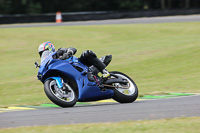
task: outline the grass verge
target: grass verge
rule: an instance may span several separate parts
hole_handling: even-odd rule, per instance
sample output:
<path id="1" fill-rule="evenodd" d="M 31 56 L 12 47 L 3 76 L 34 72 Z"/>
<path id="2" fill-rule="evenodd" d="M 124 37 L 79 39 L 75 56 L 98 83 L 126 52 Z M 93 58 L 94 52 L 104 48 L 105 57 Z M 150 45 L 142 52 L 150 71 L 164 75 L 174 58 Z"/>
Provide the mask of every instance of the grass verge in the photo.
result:
<path id="1" fill-rule="evenodd" d="M 42 133 L 46 132 L 51 133 L 61 133 L 65 132 L 76 133 L 103 133 L 101 132 L 108 133 L 133 133 L 131 132 L 138 133 L 159 133 L 163 132 L 168 133 L 199 133 L 200 129 L 199 124 L 200 126 L 200 117 L 192 117 L 188 118 L 177 118 L 169 119 L 153 120 L 133 121 L 122 122 L 112 123 L 106 123 L 86 124 L 67 125 L 49 126 L 42 126 L 28 127 L 10 128 L 4 129 L 0 129 L 0 133 L 28 133 L 26 132 L 33 133 L 38 133 L 38 132 Z"/>

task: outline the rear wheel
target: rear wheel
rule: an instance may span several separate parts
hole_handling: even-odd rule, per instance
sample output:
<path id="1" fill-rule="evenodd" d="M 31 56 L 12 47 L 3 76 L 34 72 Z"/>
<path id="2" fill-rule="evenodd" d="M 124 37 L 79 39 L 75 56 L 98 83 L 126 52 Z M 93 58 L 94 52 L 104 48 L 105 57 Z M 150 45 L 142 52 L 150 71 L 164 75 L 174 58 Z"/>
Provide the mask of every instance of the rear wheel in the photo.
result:
<path id="1" fill-rule="evenodd" d="M 117 101 L 117 102 L 124 103 L 129 103 L 133 102 L 137 99 L 138 95 L 138 89 L 135 83 L 130 77 L 123 73 L 115 71 L 111 72 L 109 72 L 115 75 L 120 77 L 128 82 L 127 84 L 117 83 L 113 83 L 113 86 L 119 86 L 115 88 L 114 89 L 114 94 L 113 99 Z M 119 88 L 122 87 L 124 88 Z"/>
<path id="2" fill-rule="evenodd" d="M 77 96 L 74 90 L 69 84 L 65 83 L 64 82 L 65 86 L 62 88 L 58 88 L 58 86 L 56 82 L 56 80 L 52 79 L 47 80 L 44 84 L 44 90 L 47 96 L 51 101 L 59 106 L 64 107 L 71 107 L 75 105 L 77 101 Z"/>

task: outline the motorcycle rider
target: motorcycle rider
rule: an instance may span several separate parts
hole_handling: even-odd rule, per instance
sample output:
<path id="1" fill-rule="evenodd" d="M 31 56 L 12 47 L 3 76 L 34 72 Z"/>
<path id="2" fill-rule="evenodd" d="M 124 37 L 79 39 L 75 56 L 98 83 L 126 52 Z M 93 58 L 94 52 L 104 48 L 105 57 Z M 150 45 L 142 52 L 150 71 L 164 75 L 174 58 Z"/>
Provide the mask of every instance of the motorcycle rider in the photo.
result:
<path id="1" fill-rule="evenodd" d="M 84 51 L 81 55 L 79 59 L 80 61 L 81 62 L 89 67 L 93 65 L 95 67 L 102 73 L 104 79 L 105 78 L 106 78 L 110 76 L 109 72 L 105 69 L 106 67 L 106 66 L 103 62 L 99 60 L 94 52 L 90 50 L 85 50 L 87 51 Z M 77 49 L 73 47 L 68 47 L 70 48 L 60 48 L 58 49 L 56 54 L 52 57 L 55 59 L 60 59 L 64 60 L 67 59 L 73 55 L 77 52 Z M 50 42 L 45 42 L 41 44 L 40 43 L 38 50 L 40 57 L 41 57 L 43 52 L 45 51 L 49 51 L 47 52 L 51 53 L 55 52 L 55 48 L 53 44 Z"/>

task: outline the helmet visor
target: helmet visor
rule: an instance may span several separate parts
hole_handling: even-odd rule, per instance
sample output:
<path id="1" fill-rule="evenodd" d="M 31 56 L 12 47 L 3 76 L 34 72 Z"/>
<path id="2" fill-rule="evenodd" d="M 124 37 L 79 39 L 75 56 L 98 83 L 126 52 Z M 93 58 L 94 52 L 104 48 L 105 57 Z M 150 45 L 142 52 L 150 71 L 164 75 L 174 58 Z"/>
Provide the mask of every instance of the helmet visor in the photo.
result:
<path id="1" fill-rule="evenodd" d="M 44 50 L 46 51 L 42 52 L 41 59 L 41 63 L 49 56 L 50 52 L 48 50 Z"/>

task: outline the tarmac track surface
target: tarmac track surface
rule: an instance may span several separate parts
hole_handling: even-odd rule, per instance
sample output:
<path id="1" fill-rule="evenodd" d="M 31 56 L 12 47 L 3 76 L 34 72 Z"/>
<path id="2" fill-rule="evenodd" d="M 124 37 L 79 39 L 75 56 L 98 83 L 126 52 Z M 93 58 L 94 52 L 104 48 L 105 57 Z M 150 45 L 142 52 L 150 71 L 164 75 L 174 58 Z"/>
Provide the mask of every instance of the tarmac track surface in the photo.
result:
<path id="1" fill-rule="evenodd" d="M 176 98 L 172 98 L 155 100 L 145 100 L 137 101 L 133 103 L 124 104 L 114 103 L 109 103 L 98 105 L 90 105 L 68 108 L 56 108 L 44 109 L 24 111 L 8 112 L 0 114 L 0 128 L 16 127 L 25 126 L 51 125 L 66 124 L 88 123 L 111 122 L 115 122 L 133 120 L 157 119 L 166 118 L 181 117 L 185 117 L 200 116 L 200 95 L 196 95 L 192 96 L 184 96 Z"/>
<path id="2" fill-rule="evenodd" d="M 92 21 L 78 21 L 72 22 L 54 23 L 46 23 L 28 24 L 14 24 L 4 25 L 0 25 L 0 28 L 12 28 L 29 27 L 41 27 L 58 26 L 64 26 L 87 25 L 101 25 L 118 24 L 130 24 L 147 23 L 163 23 L 180 22 L 200 22 L 200 15 L 189 15 L 187 16 L 175 16 L 161 17 L 157 17 L 139 18 L 121 19 L 102 20 Z"/>

